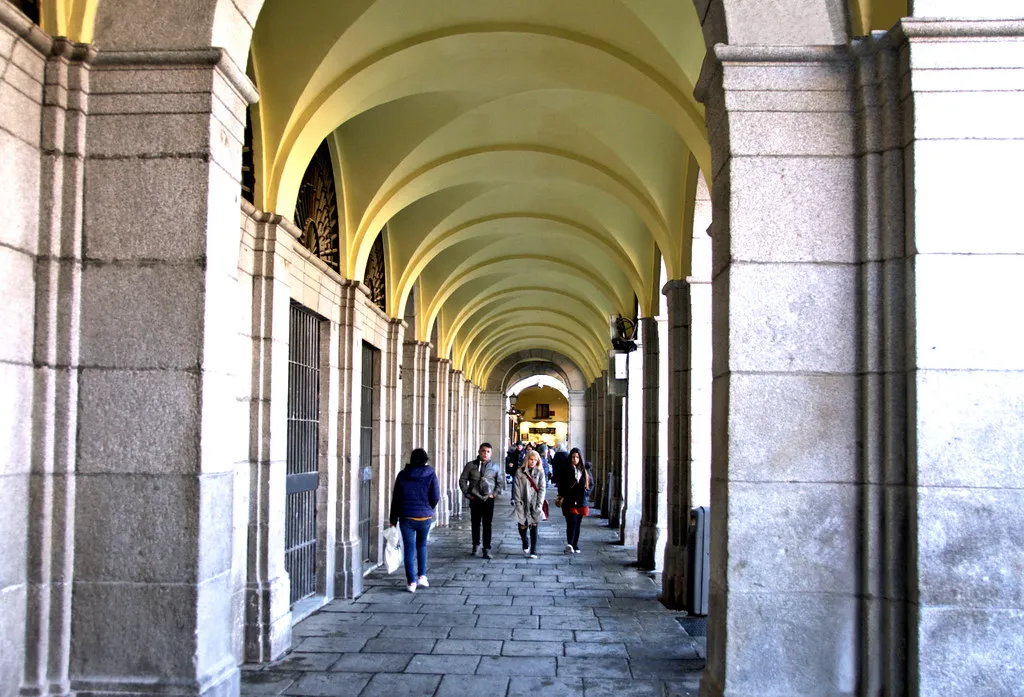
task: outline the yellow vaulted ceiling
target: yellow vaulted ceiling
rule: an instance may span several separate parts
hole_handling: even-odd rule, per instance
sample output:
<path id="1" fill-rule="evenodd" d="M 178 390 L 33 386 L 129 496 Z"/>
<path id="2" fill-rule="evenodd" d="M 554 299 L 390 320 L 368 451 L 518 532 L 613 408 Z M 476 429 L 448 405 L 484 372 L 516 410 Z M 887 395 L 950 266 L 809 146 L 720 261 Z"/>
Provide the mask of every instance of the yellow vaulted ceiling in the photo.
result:
<path id="1" fill-rule="evenodd" d="M 436 323 L 438 350 L 477 384 L 484 384 L 490 371 L 512 352 L 533 348 L 551 349 L 569 358 L 592 380 L 606 365 L 609 315 L 652 314 L 658 294 L 662 256 L 670 278 L 688 274 L 693 181 L 710 160 L 701 107 L 692 96 L 705 51 L 693 3 L 676 0 L 374 0 L 322 1 L 270 0 L 264 6 L 252 39 L 251 66 L 261 97 L 256 116 L 257 206 L 291 217 L 302 174 L 318 145 L 329 136 L 341 180 L 343 275 L 361 281 L 372 242 L 387 227 L 388 313 L 400 317 L 414 288 L 417 339 L 428 340 Z"/>

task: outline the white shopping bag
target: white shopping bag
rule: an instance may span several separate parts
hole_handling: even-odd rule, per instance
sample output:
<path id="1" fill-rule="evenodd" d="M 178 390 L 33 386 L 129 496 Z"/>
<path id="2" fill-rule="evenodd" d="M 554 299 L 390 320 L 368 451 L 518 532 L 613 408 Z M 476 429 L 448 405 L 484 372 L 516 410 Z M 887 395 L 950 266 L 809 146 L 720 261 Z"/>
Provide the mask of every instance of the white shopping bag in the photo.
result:
<path id="1" fill-rule="evenodd" d="M 385 565 L 388 574 L 391 574 L 403 564 L 403 548 L 402 539 L 399 528 L 395 525 L 384 530 L 383 534 L 385 546 Z"/>

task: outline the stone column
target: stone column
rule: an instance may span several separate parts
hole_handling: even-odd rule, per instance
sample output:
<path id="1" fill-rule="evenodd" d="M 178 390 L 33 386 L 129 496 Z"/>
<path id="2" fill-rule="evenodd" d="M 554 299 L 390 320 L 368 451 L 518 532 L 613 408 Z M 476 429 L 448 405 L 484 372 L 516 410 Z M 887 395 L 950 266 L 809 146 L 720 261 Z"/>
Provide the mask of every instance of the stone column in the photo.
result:
<path id="1" fill-rule="evenodd" d="M 714 446 L 711 491 L 711 573 L 708 662 L 701 691 L 706 696 L 764 694 L 836 695 L 856 693 L 862 568 L 859 564 L 861 473 L 859 332 L 860 328 L 858 198 L 852 69 L 847 49 L 830 47 L 760 47 L 715 45 L 702 77 L 708 129 L 714 150 L 713 197 Z M 685 506 L 672 511 L 671 534 L 685 525 Z"/>
<path id="2" fill-rule="evenodd" d="M 335 483 L 335 549 L 334 588 L 336 597 L 351 598 L 360 595 L 363 589 L 362 543 L 359 536 L 359 490 L 361 478 L 360 457 L 360 440 L 364 306 L 366 297 L 358 282 L 345 280 L 339 288 L 339 318 L 337 350 L 337 410 L 335 419 L 337 436 L 337 459 L 331 468 Z"/>
<path id="3" fill-rule="evenodd" d="M 637 545 L 639 541 L 641 520 L 644 472 L 643 460 L 644 444 L 644 372 L 645 359 L 642 333 L 636 350 L 628 355 L 628 380 L 627 395 L 623 402 L 623 419 L 621 457 L 621 472 L 622 510 L 620 516 L 620 543 L 629 546 Z"/>
<path id="4" fill-rule="evenodd" d="M 503 461 L 505 454 L 504 438 L 502 432 L 503 423 L 506 419 L 504 404 L 504 396 L 501 392 L 483 391 L 480 394 L 479 408 L 480 416 L 480 441 L 490 441 Z"/>
<path id="5" fill-rule="evenodd" d="M 287 449 L 287 409 L 289 378 L 290 295 L 287 268 L 277 243 L 277 234 L 288 235 L 279 226 L 279 216 L 260 216 L 246 203 L 243 212 L 243 247 L 251 248 L 251 355 L 252 388 L 249 410 L 250 437 L 249 498 L 245 616 L 245 659 L 250 662 L 263 662 L 277 659 L 291 645 L 291 622 L 289 578 L 284 567 Z"/>
<path id="6" fill-rule="evenodd" d="M 637 563 L 640 568 L 649 569 L 661 568 L 665 543 L 664 529 L 665 507 L 662 503 L 664 492 L 664 481 L 668 471 L 665 465 L 666 452 L 662 447 L 663 434 L 667 436 L 667 356 L 661 352 L 661 344 L 668 338 L 665 329 L 666 321 L 661 318 L 642 318 L 641 331 L 643 351 L 643 412 L 642 457 L 643 468 L 642 483 L 642 513 L 638 543 Z"/>
<path id="7" fill-rule="evenodd" d="M 465 463 L 464 434 L 463 426 L 464 422 L 463 414 L 465 406 L 464 393 L 465 382 L 461 370 L 452 370 L 450 380 L 448 433 L 450 458 L 449 497 L 452 516 L 459 517 L 462 513 L 463 500 L 458 485 L 458 479 L 461 468 Z"/>
<path id="8" fill-rule="evenodd" d="M 413 448 L 422 448 L 428 451 L 432 466 L 436 466 L 436 454 L 430 446 L 428 438 L 428 415 L 430 391 L 429 358 L 429 344 L 421 341 L 406 340 L 403 347 L 402 380 L 402 445 L 399 455 L 400 464 L 406 462 Z"/>
<path id="9" fill-rule="evenodd" d="M 4 155 L 0 195 L 8 221 L 0 235 L 0 265 L 4 269 L 0 292 L 7 306 L 0 314 L 5 339 L 0 347 L 0 380 L 5 392 L 0 441 L 0 481 L 5 499 L 0 536 L 0 642 L 6 647 L 0 660 L 0 693 L 16 694 L 20 685 L 23 694 L 70 694 L 69 666 L 76 487 L 76 454 L 74 446 L 78 421 L 79 329 L 81 315 L 83 155 L 92 48 L 50 39 L 16 13 L 0 8 L 0 42 L 11 48 L 0 60 L 0 92 L 9 106 L 0 117 L 0 150 Z M 31 312 L 17 311 L 35 306 L 35 345 Z"/>
<path id="10" fill-rule="evenodd" d="M 237 270 L 241 147 L 245 107 L 257 94 L 240 69 L 219 49 L 105 52 L 97 56 L 91 78 L 85 182 L 79 399 L 76 529 L 71 688 L 80 693 L 151 694 L 153 684 L 178 684 L 181 695 L 237 694 L 239 673 L 232 638 L 237 621 L 232 607 L 235 467 L 248 461 L 248 413 L 238 398 Z"/>
<path id="11" fill-rule="evenodd" d="M 451 465 L 448 449 L 448 434 L 447 429 L 449 388 L 450 380 L 449 360 L 433 358 L 429 359 L 430 370 L 428 426 L 428 450 L 439 478 L 441 498 L 436 510 L 437 525 L 447 525 L 450 519 L 451 501 Z"/>
<path id="12" fill-rule="evenodd" d="M 595 478 L 594 489 L 591 496 L 592 503 L 598 507 L 602 506 L 602 499 L 605 489 L 606 454 L 607 428 L 607 416 L 605 404 L 605 399 L 607 383 L 607 371 L 602 371 L 596 382 L 597 387 L 596 394 L 596 423 L 592 469 Z M 607 510 L 602 510 L 602 517 L 607 518 Z"/>
<path id="13" fill-rule="evenodd" d="M 665 483 L 667 508 L 662 586 L 662 602 L 672 609 L 685 609 L 686 537 L 690 507 L 689 447 L 690 353 L 690 287 L 685 281 L 673 280 L 665 285 L 663 291 L 667 301 L 667 328 L 668 415 L 667 462 Z"/>
<path id="14" fill-rule="evenodd" d="M 586 450 L 589 436 L 587 402 L 588 394 L 587 390 L 569 390 L 568 399 L 568 416 L 567 449 L 577 447 Z"/>
<path id="15" fill-rule="evenodd" d="M 964 5 L 923 0 L 913 3 L 915 18 L 904 20 L 889 39 L 902 38 L 898 82 L 904 111 L 903 150 L 907 181 L 906 280 L 907 339 L 905 356 L 886 356 L 898 368 L 905 365 L 908 379 L 907 453 L 911 503 L 902 500 L 903 472 L 888 474 L 883 514 L 891 517 L 909 511 L 909 635 L 911 688 L 924 697 L 962 693 L 1012 694 L 1024 686 L 1024 663 L 1006 658 L 1018 654 L 1024 643 L 1024 595 L 1021 578 L 1024 520 L 1024 338 L 1019 317 L 1024 290 L 1024 237 L 1021 233 L 1021 158 L 1024 152 L 1024 93 L 1015 82 L 1024 70 L 1024 5 L 1006 0 L 982 0 Z M 971 172 L 978 176 L 942 176 L 946 172 Z"/>
<path id="16" fill-rule="evenodd" d="M 384 408 L 384 434 L 383 471 L 381 491 L 383 503 L 381 510 L 381 531 L 388 518 L 394 481 L 404 462 L 402 451 L 402 433 L 403 429 L 402 406 L 404 389 L 402 377 L 402 361 L 404 350 L 404 333 L 407 326 L 404 320 L 391 317 L 388 322 L 387 346 L 382 356 L 383 364 L 383 381 L 381 386 Z"/>

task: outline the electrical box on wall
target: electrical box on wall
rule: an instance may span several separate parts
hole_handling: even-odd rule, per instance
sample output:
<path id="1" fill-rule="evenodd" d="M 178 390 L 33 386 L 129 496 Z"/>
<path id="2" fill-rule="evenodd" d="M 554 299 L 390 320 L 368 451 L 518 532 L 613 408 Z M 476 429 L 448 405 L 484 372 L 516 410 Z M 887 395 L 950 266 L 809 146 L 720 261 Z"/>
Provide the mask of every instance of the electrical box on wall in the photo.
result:
<path id="1" fill-rule="evenodd" d="M 619 352 L 609 352 L 610 363 L 606 386 L 607 390 L 607 394 L 611 396 L 622 397 L 626 396 L 628 383 L 628 354 Z"/>

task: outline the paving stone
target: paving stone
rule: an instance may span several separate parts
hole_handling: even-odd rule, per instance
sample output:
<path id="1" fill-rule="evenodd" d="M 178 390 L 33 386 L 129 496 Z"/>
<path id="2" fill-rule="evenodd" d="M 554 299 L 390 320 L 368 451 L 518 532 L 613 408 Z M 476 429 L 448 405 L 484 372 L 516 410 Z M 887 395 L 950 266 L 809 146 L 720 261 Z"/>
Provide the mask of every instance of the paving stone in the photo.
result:
<path id="1" fill-rule="evenodd" d="M 626 644 L 618 643 L 582 642 L 565 642 L 565 655 L 576 657 L 613 657 L 628 658 L 632 655 L 627 652 Z"/>
<path id="2" fill-rule="evenodd" d="M 507 697 L 583 697 L 584 693 L 583 679 L 577 678 L 513 677 L 508 688 Z"/>
<path id="3" fill-rule="evenodd" d="M 560 642 L 558 641 L 574 641 L 574 633 L 570 630 L 555 630 L 551 629 L 545 630 L 520 629 L 518 628 L 513 630 L 513 640 Z"/>
<path id="4" fill-rule="evenodd" d="M 433 650 L 433 654 L 449 654 L 460 655 L 477 654 L 482 655 L 486 654 L 493 655 L 497 655 L 501 653 L 502 645 L 502 641 L 490 640 L 449 639 L 438 641 Z"/>
<path id="5" fill-rule="evenodd" d="M 438 626 L 422 624 L 415 627 L 383 627 L 378 637 L 385 638 L 414 639 L 442 639 L 447 638 L 450 628 L 445 626 Z"/>
<path id="6" fill-rule="evenodd" d="M 439 606 L 439 611 L 430 613 L 430 618 L 427 624 L 432 624 L 452 627 L 463 626 L 475 626 L 479 619 L 483 619 L 483 617 L 472 612 L 467 608 L 463 608 L 461 612 L 457 613 L 448 612 L 448 606 Z"/>
<path id="7" fill-rule="evenodd" d="M 366 638 L 319 637 L 318 637 L 308 637 L 299 641 L 295 647 L 295 651 L 313 653 L 333 653 L 337 654 L 351 652 L 357 652 L 361 650 L 366 642 Z"/>
<path id="8" fill-rule="evenodd" d="M 493 627 L 517 629 L 519 628 L 530 629 L 539 629 L 540 617 L 530 615 L 508 616 L 480 615 L 476 626 L 481 627 Z"/>
<path id="9" fill-rule="evenodd" d="M 288 695 L 301 695 L 311 697 L 334 697 L 338 695 L 356 695 L 364 688 L 373 676 L 373 673 L 313 673 L 302 677 L 286 690 L 283 694 Z"/>
<path id="10" fill-rule="evenodd" d="M 569 616 L 541 616 L 540 621 L 540 629 L 583 630 L 601 630 L 602 626 L 597 618 L 581 618 Z"/>
<path id="11" fill-rule="evenodd" d="M 602 677 L 627 679 L 632 677 L 629 662 L 624 659 L 605 657 L 583 657 L 566 656 L 557 659 L 557 677 Z"/>
<path id="12" fill-rule="evenodd" d="M 517 641 L 504 641 L 500 652 L 504 656 L 551 656 L 556 657 L 564 655 L 564 646 L 563 642 L 551 641 Z"/>
<path id="13" fill-rule="evenodd" d="M 654 695 L 667 697 L 665 690 L 667 689 L 663 681 L 656 679 L 614 679 L 594 677 L 587 677 L 583 679 L 586 697 L 649 697 Z M 676 697 L 675 692 L 671 697 Z"/>
<path id="14" fill-rule="evenodd" d="M 413 656 L 412 660 L 406 668 L 406 673 L 466 674 L 475 674 L 481 659 L 481 655 L 428 655 L 418 654 Z"/>
<path id="15" fill-rule="evenodd" d="M 435 697 L 504 697 L 507 689 L 509 679 L 490 675 L 483 676 L 477 675 L 445 675 L 441 682 Z"/>
<path id="16" fill-rule="evenodd" d="M 419 653 L 430 653 L 435 645 L 436 640 L 430 639 L 418 639 L 412 642 L 388 637 L 390 638 L 379 638 L 367 640 L 366 644 L 363 650 L 364 653 L 409 653 L 413 650 Z"/>
<path id="17" fill-rule="evenodd" d="M 406 646 L 406 653 L 355 653 L 343 655 L 332 667 L 332 672 L 366 672 L 370 673 L 385 672 L 402 672 L 410 661 L 413 654 L 408 653 L 410 647 Z"/>
<path id="18" fill-rule="evenodd" d="M 474 609 L 474 614 L 511 615 L 520 615 L 524 614 L 524 610 L 522 607 L 518 607 L 494 605 L 477 605 Z"/>
<path id="19" fill-rule="evenodd" d="M 298 671 L 325 671 L 340 658 L 340 654 L 312 653 L 291 652 L 281 661 L 271 664 L 270 669 L 281 672 Z"/>
<path id="20" fill-rule="evenodd" d="M 448 638 L 453 639 L 505 640 L 512 639 L 513 630 L 510 628 L 486 627 L 454 627 L 449 630 Z"/>
<path id="21" fill-rule="evenodd" d="M 681 678 L 685 673 L 701 669 L 704 664 L 703 660 L 666 659 L 630 659 L 630 665 L 635 674 L 647 677 Z"/>
<path id="22" fill-rule="evenodd" d="M 301 677 L 304 673 L 284 672 L 265 670 L 253 670 L 243 672 L 244 687 L 242 693 L 246 695 L 256 696 L 271 695 L 279 695 Z"/>
<path id="23" fill-rule="evenodd" d="M 548 676 L 555 677 L 556 673 L 556 657 L 509 657 L 483 656 L 481 660 L 476 674 L 492 674 L 497 675 L 520 676 L 526 675 L 540 677 Z"/>
<path id="24" fill-rule="evenodd" d="M 373 638 L 379 635 L 383 627 L 379 624 L 369 625 L 361 624 L 359 625 L 348 625 L 342 628 L 329 632 L 323 632 L 322 636 L 329 636 L 341 638 L 361 638 L 366 639 Z"/>
<path id="25" fill-rule="evenodd" d="M 494 595 L 481 594 L 473 590 L 474 594 L 466 596 L 465 604 L 469 605 L 486 606 L 512 606 L 514 597 L 512 596 L 493 594 Z"/>
<path id="26" fill-rule="evenodd" d="M 359 697 L 420 697 L 433 697 L 442 676 L 437 675 L 424 675 L 379 673 L 373 677 Z"/>
<path id="27" fill-rule="evenodd" d="M 378 613 L 374 612 L 367 620 L 364 626 L 371 625 L 394 626 L 417 626 L 426 617 L 422 614 L 398 613 Z"/>

